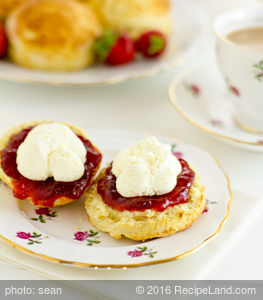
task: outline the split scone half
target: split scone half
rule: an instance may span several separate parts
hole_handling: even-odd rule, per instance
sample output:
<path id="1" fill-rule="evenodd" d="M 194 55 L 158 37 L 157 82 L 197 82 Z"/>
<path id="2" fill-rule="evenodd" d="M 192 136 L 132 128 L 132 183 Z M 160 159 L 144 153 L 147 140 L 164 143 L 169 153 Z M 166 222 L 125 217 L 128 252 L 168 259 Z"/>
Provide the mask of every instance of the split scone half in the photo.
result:
<path id="1" fill-rule="evenodd" d="M 12 128 L 1 137 L 0 142 L 0 179 L 10 187 L 13 191 L 14 196 L 22 200 L 28 199 L 33 205 L 39 207 L 56 207 L 65 205 L 79 199 L 92 184 L 102 159 L 101 151 L 91 143 L 87 135 L 82 129 L 64 122 L 42 121 L 30 121 L 16 126 Z M 29 141 L 29 136 L 35 129 L 39 129 L 37 133 L 31 136 Z M 82 161 L 78 158 L 81 151 Z M 41 179 L 41 176 L 47 176 Z M 20 157 L 18 154 L 20 150 Z"/>
<path id="2" fill-rule="evenodd" d="M 147 206 L 148 197 L 141 196 L 136 201 L 136 196 L 126 198 L 118 193 L 117 189 L 123 187 L 123 183 L 129 185 L 132 180 L 136 180 L 139 185 L 143 182 L 144 178 L 139 176 L 147 173 L 146 168 L 140 175 L 139 165 L 142 160 L 136 160 L 130 150 L 128 157 L 131 161 L 126 164 L 136 172 L 129 172 L 124 168 L 124 173 L 132 175 L 118 182 L 112 173 L 114 169 L 114 161 L 111 167 L 103 169 L 100 173 L 96 181 L 87 192 L 85 206 L 91 223 L 103 232 L 107 232 L 114 238 L 119 239 L 123 236 L 134 240 L 143 241 L 148 239 L 167 236 L 186 229 L 191 226 L 196 219 L 201 215 L 206 206 L 206 201 L 204 193 L 204 186 L 200 183 L 200 179 L 198 175 L 184 160 L 179 160 L 187 165 L 186 171 L 182 171 L 177 178 L 181 177 L 171 192 L 163 195 L 150 197 L 149 200 L 158 204 L 160 199 L 166 209 L 158 209 L 150 204 L 151 207 Z M 186 176 L 184 172 L 192 175 L 191 184 L 186 183 L 187 191 L 182 192 L 178 197 L 185 197 L 186 201 L 182 201 L 172 205 L 166 204 L 175 192 L 179 185 L 185 180 Z M 157 177 L 161 187 L 166 184 L 167 178 L 163 181 L 162 177 Z M 116 206 L 112 205 L 112 198 L 117 199 L 120 209 Z M 143 157 L 154 161 L 152 152 Z M 123 156 L 118 159 L 123 167 L 125 156 Z M 101 193 L 101 188 L 104 181 L 105 192 Z M 165 160 L 163 155 L 160 159 L 161 163 Z M 135 184 L 131 190 L 134 191 Z M 145 201 L 142 205 L 140 201 Z M 171 172 L 167 169 L 167 173 Z M 110 202 L 106 199 L 111 199 Z"/>
<path id="3" fill-rule="evenodd" d="M 93 42 L 101 32 L 101 27 L 94 12 L 89 7 L 74 0 L 27 0 L 10 14 L 6 22 L 6 30 L 10 46 L 10 51 L 9 55 L 14 62 L 22 66 L 35 69 L 53 71 L 66 71 L 83 69 L 92 64 L 94 60 L 93 49 Z"/>
<path id="4" fill-rule="evenodd" d="M 108 232 L 114 238 L 119 239 L 124 236 L 133 240 L 143 241 L 148 239 L 167 236 L 186 229 L 191 226 L 196 219 L 202 214 L 206 206 L 206 201 L 204 193 L 204 187 L 200 182 L 199 176 L 197 174 L 189 191 L 189 202 L 169 207 L 162 212 L 157 211 L 152 209 L 148 209 L 144 211 L 130 211 L 126 210 L 122 211 L 117 210 L 104 203 L 103 199 L 97 192 L 97 180 L 91 187 L 86 194 L 86 200 L 85 205 L 89 218 L 90 222 L 100 230 L 104 232 Z M 99 178 L 105 174 L 105 169 L 100 172 Z"/>
<path id="5" fill-rule="evenodd" d="M 106 27 L 115 31 L 129 34 L 133 39 L 137 39 L 142 34 L 148 31 L 157 30 L 161 32 L 165 35 L 169 35 L 171 28 L 171 24 L 170 5 L 169 0 L 82 0 L 92 6 L 102 24 Z"/>

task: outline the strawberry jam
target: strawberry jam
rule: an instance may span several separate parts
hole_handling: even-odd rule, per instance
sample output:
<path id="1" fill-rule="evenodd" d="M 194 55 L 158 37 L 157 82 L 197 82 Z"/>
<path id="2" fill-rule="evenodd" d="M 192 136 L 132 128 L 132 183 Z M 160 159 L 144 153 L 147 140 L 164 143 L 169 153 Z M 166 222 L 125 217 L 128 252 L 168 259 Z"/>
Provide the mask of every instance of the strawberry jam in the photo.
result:
<path id="1" fill-rule="evenodd" d="M 91 143 L 90 141 L 80 136 L 78 136 L 83 143 L 87 151 L 84 175 L 79 179 L 72 182 L 59 182 L 54 180 L 54 178 L 49 178 L 44 181 L 34 181 L 26 178 L 19 173 L 16 162 L 17 151 L 20 145 L 25 139 L 27 135 L 33 127 L 22 130 L 17 134 L 13 135 L 6 148 L 1 151 L 1 164 L 2 168 L 6 174 L 13 179 L 13 192 L 15 197 L 23 200 L 29 197 L 32 198 L 32 202 L 36 205 L 40 205 L 48 207 L 53 207 L 55 200 L 61 197 L 67 197 L 73 199 L 79 199 L 90 184 L 93 176 L 101 161 L 102 156 Z"/>
<path id="2" fill-rule="evenodd" d="M 193 182 L 195 177 L 195 173 L 191 169 L 186 161 L 182 159 L 179 159 L 182 169 L 181 173 L 177 176 L 177 184 L 174 189 L 170 192 L 166 194 L 157 196 L 144 196 L 132 197 L 126 198 L 119 194 L 116 188 L 116 179 L 115 175 L 111 172 L 111 165 L 106 171 L 106 175 L 98 181 L 97 191 L 101 196 L 104 202 L 105 203 L 115 209 L 122 211 L 126 210 L 133 211 L 143 211 L 147 209 L 153 209 L 159 212 L 164 211 L 167 207 L 189 202 L 189 191 Z"/>

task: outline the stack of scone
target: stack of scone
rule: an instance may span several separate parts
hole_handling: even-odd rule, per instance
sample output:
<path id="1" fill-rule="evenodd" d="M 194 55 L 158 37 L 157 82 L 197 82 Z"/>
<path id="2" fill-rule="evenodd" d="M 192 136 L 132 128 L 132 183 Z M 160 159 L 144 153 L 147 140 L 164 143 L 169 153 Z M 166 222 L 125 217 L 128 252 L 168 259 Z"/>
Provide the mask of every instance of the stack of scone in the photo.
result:
<path id="1" fill-rule="evenodd" d="M 8 53 L 11 60 L 19 65 L 29 68 L 53 71 L 65 71 L 85 69 L 101 56 L 102 51 L 104 55 L 102 61 L 114 65 L 118 65 L 130 62 L 134 59 L 135 46 L 129 46 L 144 34 L 150 32 L 150 36 L 143 37 L 144 44 L 147 49 L 141 50 L 146 52 L 149 47 L 149 53 L 146 57 L 154 57 L 162 53 L 166 44 L 166 36 L 170 34 L 171 24 L 169 0 L 50 0 L 7 0 L 0 2 L 0 30 L 1 28 L 1 19 L 5 24 L 5 33 L 9 42 Z M 109 30 L 113 33 L 110 38 L 103 35 L 104 30 Z M 94 42 L 101 37 L 102 41 L 98 47 L 94 47 Z M 118 61 L 118 57 L 124 56 L 129 52 L 127 56 Z M 118 39 L 125 35 L 124 42 Z M 114 59 L 106 59 L 110 54 Z M 99 49 L 97 54 L 96 49 Z"/>

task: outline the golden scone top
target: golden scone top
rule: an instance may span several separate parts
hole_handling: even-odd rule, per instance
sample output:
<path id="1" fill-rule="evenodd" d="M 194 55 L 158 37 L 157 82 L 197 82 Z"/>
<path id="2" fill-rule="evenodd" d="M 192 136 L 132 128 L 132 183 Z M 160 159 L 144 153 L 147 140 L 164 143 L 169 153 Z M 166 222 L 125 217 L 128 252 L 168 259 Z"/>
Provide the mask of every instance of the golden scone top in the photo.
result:
<path id="1" fill-rule="evenodd" d="M 86 2 L 92 6 L 98 17 L 104 26 L 120 32 L 126 32 L 134 39 L 138 38 L 143 33 L 150 30 L 159 30 L 165 34 L 169 34 L 171 30 L 170 4 L 169 0 L 90 0 Z"/>
<path id="2" fill-rule="evenodd" d="M 94 39 L 100 34 L 102 30 L 93 11 L 87 6 L 73 0 L 28 0 L 11 14 L 6 21 L 6 30 L 10 45 L 9 53 L 12 60 L 17 63 L 26 67 L 39 69 L 64 71 L 81 69 L 86 67 L 93 62 L 94 58 L 92 47 Z"/>
<path id="3" fill-rule="evenodd" d="M 9 14 L 21 4 L 29 0 L 1 0 L 0 3 L 0 22 L 6 19 L 6 16 L 7 18 Z"/>
<path id="4" fill-rule="evenodd" d="M 45 47 L 50 46 L 51 50 L 66 44 L 78 45 L 87 41 L 88 37 L 92 38 L 100 33 L 100 29 L 95 16 L 89 8 L 80 4 L 73 0 L 61 0 L 29 0 L 27 3 L 20 7 L 16 14 L 18 26 L 17 29 L 18 34 L 24 41 L 36 47 Z"/>

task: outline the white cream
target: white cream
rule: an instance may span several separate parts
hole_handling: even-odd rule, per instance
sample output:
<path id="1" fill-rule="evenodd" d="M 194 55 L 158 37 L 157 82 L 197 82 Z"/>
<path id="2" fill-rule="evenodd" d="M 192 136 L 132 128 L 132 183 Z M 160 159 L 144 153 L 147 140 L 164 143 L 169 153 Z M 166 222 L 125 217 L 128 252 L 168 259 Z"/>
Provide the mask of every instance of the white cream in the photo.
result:
<path id="1" fill-rule="evenodd" d="M 177 184 L 177 177 L 182 170 L 181 165 L 177 158 L 171 153 L 171 146 L 162 144 L 154 137 L 149 137 L 140 141 L 135 145 L 121 151 L 113 161 L 112 172 L 116 177 L 116 187 L 118 192 L 124 197 L 145 196 L 162 195 L 171 192 Z"/>
<path id="2" fill-rule="evenodd" d="M 39 181 L 45 180 L 50 177 L 53 177 L 57 181 L 69 182 L 77 180 L 84 174 L 84 166 L 86 159 L 86 150 L 82 142 L 72 130 L 68 126 L 58 123 L 48 123 L 46 124 L 40 124 L 31 130 L 22 144 L 18 147 L 16 163 L 17 162 L 18 171 L 25 177 L 32 180 Z"/>

